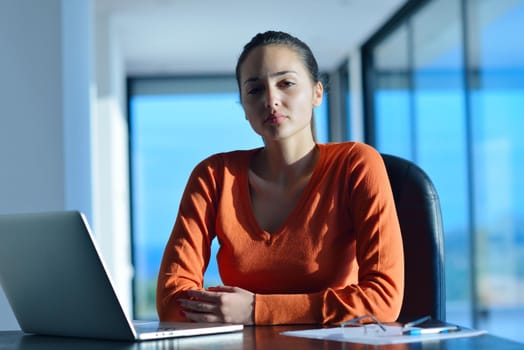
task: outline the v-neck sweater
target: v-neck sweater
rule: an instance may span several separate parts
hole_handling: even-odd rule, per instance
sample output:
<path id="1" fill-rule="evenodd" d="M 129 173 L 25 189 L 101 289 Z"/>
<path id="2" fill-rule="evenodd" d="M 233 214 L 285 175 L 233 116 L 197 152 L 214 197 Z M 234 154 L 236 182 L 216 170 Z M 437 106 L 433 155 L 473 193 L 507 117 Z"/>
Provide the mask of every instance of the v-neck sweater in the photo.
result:
<path id="1" fill-rule="evenodd" d="M 213 155 L 198 164 L 191 174 L 182 197 L 176 221 L 166 247 L 159 272 L 157 290 L 157 309 L 161 321 L 180 321 L 185 319 L 176 300 L 187 289 L 203 289 L 203 275 L 210 258 L 212 239 L 218 239 L 217 265 L 224 285 L 241 287 L 255 294 L 254 324 L 317 324 L 338 323 L 363 315 L 372 314 L 383 321 L 396 321 L 402 303 L 404 280 L 404 261 L 401 235 L 391 188 L 381 156 L 373 147 L 357 142 L 342 143 L 318 144 L 319 158 L 308 183 L 284 222 L 276 231 L 269 233 L 260 227 L 252 209 L 248 176 L 251 158 L 258 149 L 228 152 Z"/>

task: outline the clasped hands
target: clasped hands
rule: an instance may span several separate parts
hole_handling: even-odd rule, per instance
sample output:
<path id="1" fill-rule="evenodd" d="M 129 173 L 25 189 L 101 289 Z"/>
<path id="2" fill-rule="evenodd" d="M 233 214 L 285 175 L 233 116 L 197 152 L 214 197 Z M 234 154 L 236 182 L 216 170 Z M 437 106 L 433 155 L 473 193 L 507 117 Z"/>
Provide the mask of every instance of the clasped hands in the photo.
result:
<path id="1" fill-rule="evenodd" d="M 177 300 L 182 309 L 183 315 L 191 321 L 199 322 L 237 323 L 247 325 L 251 325 L 254 323 L 253 318 L 254 303 L 255 295 L 247 290 L 238 287 L 222 286 L 208 288 L 207 290 L 186 290 L 188 298 L 181 298 Z"/>

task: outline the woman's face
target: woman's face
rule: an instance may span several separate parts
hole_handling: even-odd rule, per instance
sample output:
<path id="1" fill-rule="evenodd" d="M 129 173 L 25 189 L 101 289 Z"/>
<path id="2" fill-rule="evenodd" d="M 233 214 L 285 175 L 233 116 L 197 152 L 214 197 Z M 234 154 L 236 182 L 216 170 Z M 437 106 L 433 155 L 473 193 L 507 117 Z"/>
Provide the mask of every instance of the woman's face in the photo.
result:
<path id="1" fill-rule="evenodd" d="M 323 84 L 313 82 L 303 62 L 294 50 L 284 45 L 269 45 L 255 48 L 247 57 L 240 68 L 240 94 L 246 117 L 253 129 L 267 141 L 274 140 L 281 140 L 291 137 L 301 131 L 311 133 L 311 127 L 312 109 L 322 103 Z"/>

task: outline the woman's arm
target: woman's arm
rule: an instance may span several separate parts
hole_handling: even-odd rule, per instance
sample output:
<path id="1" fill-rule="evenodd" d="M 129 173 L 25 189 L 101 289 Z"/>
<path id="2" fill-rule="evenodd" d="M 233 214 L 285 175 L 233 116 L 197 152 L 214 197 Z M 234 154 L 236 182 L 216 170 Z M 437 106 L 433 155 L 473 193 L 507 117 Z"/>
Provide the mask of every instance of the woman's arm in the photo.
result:
<path id="1" fill-rule="evenodd" d="M 188 181 L 182 197 L 176 221 L 164 252 L 158 276 L 156 301 L 158 314 L 161 321 L 189 321 L 182 311 L 183 309 L 177 300 L 181 298 L 189 298 L 185 291 L 192 290 L 201 290 L 203 286 L 203 276 L 209 262 L 211 251 L 211 242 L 215 235 L 213 230 L 216 214 L 216 175 L 214 167 L 213 168 L 207 159 L 195 167 Z"/>

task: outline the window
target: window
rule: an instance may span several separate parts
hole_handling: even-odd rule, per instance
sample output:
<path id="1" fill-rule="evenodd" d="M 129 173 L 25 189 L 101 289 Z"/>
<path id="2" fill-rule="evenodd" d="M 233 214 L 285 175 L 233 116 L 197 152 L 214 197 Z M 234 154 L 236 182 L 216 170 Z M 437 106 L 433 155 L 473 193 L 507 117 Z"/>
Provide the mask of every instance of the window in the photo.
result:
<path id="1" fill-rule="evenodd" d="M 498 324 L 504 324 L 507 336 L 524 340 L 520 325 L 524 317 L 524 143 L 522 135 L 524 128 L 524 45 L 520 33 L 524 33 L 524 1 L 505 0 L 497 1 L 471 1 L 467 2 L 467 24 L 469 60 L 468 79 L 470 86 L 472 161 L 474 212 L 474 233 L 477 250 L 475 260 L 478 290 L 477 296 L 479 327 L 493 329 Z"/>
<path id="2" fill-rule="evenodd" d="M 408 56 L 408 32 L 406 26 L 401 26 L 385 40 L 376 46 L 374 57 L 375 63 L 374 68 L 375 72 L 374 77 L 375 85 L 373 93 L 373 109 L 375 113 L 375 148 L 386 151 L 408 159 L 412 158 L 411 152 L 413 148 L 411 117 L 412 97 L 410 89 L 411 79 L 409 68 L 410 64 Z"/>
<path id="3" fill-rule="evenodd" d="M 392 153 L 413 160 L 426 170 L 434 182 L 440 197 L 444 224 L 446 258 L 447 320 L 488 330 L 495 334 L 523 341 L 524 337 L 517 328 L 524 316 L 524 179 L 524 140 L 520 135 L 524 126 L 524 46 L 519 33 L 524 32 L 524 0 L 481 1 L 475 0 L 433 0 L 408 4 L 401 14 L 393 19 L 366 44 L 363 52 L 369 100 L 366 117 L 374 128 L 367 131 L 376 147 L 382 152 Z"/>
<path id="4" fill-rule="evenodd" d="M 415 136 L 412 149 L 413 158 L 431 177 L 439 194 L 445 231 L 447 316 L 449 321 L 467 325 L 472 323 L 471 303 L 472 297 L 470 237 L 467 171 L 466 125 L 465 112 L 464 55 L 461 37 L 460 3 L 455 0 L 432 1 L 412 18 L 412 68 L 411 72 L 413 99 L 413 113 L 412 117 Z M 441 26 L 446 23 L 445 29 Z"/>
<path id="5" fill-rule="evenodd" d="M 162 254 L 176 217 L 180 199 L 190 173 L 197 163 L 213 153 L 238 149 L 248 149 L 262 146 L 262 140 L 251 128 L 245 118 L 238 96 L 236 81 L 233 77 L 181 78 L 174 79 L 130 79 L 129 84 L 129 102 L 131 165 L 132 239 L 134 270 L 134 318 L 139 319 L 156 319 L 155 299 L 157 274 Z M 315 112 L 317 137 L 319 142 L 327 142 L 327 100 Z M 219 246 L 214 241 L 212 259 L 205 276 L 205 285 L 221 284 L 214 256 Z"/>

